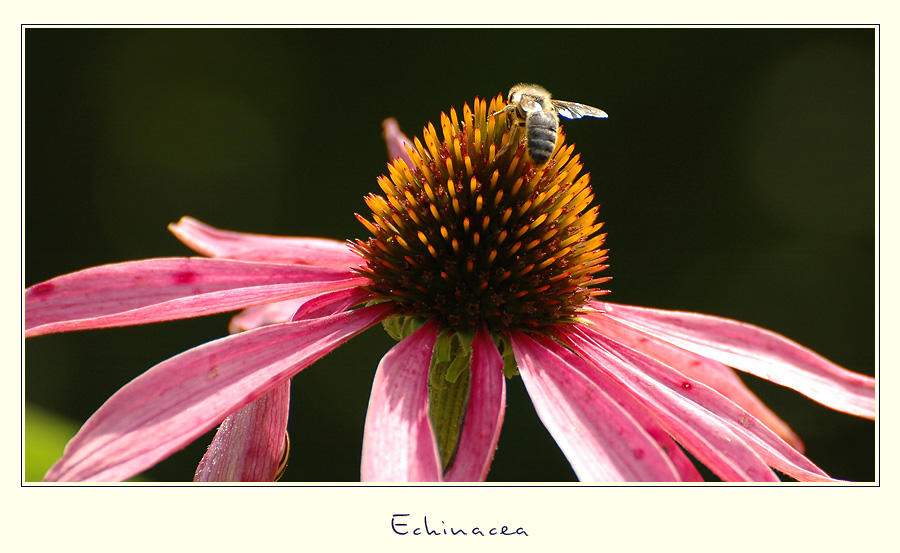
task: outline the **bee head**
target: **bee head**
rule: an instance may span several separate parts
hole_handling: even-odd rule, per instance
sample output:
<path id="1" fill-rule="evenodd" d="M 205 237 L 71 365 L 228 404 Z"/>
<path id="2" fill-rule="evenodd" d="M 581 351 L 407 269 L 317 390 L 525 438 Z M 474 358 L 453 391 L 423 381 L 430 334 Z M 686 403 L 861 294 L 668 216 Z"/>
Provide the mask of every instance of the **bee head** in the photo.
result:
<path id="1" fill-rule="evenodd" d="M 512 104 L 517 103 L 521 100 L 523 96 L 529 96 L 537 98 L 546 99 L 550 99 L 550 93 L 542 87 L 538 85 L 523 83 L 513 85 L 508 94 L 508 103 Z"/>

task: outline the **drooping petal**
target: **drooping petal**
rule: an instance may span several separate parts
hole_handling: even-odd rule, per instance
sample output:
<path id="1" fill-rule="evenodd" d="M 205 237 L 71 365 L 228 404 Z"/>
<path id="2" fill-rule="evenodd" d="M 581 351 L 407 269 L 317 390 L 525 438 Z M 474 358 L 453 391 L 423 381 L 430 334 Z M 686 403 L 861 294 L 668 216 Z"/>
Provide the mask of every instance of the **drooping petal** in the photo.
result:
<path id="1" fill-rule="evenodd" d="M 872 419 L 875 415 L 875 379 L 849 371 L 831 362 L 812 351 L 778 334 L 746 323 L 702 314 L 645 308 L 616 304 L 596 302 L 595 307 L 603 311 L 605 316 L 689 351 L 778 384 L 794 389 L 816 401 L 833 409 Z"/>
<path id="2" fill-rule="evenodd" d="M 504 362 L 484 325 L 478 327 L 472 345 L 470 393 L 465 419 L 453 465 L 445 475 L 445 481 L 468 482 L 485 480 L 496 450 L 505 412 L 506 400 L 505 378 L 502 371 Z"/>
<path id="3" fill-rule="evenodd" d="M 340 312 L 364 302 L 370 295 L 364 288 L 355 287 L 320 294 L 307 297 L 251 307 L 246 309 L 231 319 L 229 326 L 229 333 L 235 333 L 270 324 L 314 318 L 325 316 Z"/>
<path id="4" fill-rule="evenodd" d="M 389 159 L 392 160 L 399 158 L 404 160 L 408 166 L 412 167 L 412 162 L 405 146 L 414 147 L 413 142 L 403 134 L 396 119 L 392 118 L 388 118 L 382 122 L 383 130 L 383 135 L 387 146 Z"/>
<path id="5" fill-rule="evenodd" d="M 229 324 L 229 333 L 236 333 L 267 325 L 289 321 L 301 306 L 316 296 L 300 298 L 250 307 L 233 317 Z"/>
<path id="6" fill-rule="evenodd" d="M 169 230 L 186 245 L 199 253 L 207 256 L 241 260 L 298 264 L 340 268 L 356 267 L 362 263 L 361 259 L 347 247 L 346 243 L 331 239 L 304 237 L 286 237 L 225 231 L 205 224 L 191 217 L 184 216 L 178 223 L 169 224 Z"/>
<path id="7" fill-rule="evenodd" d="M 340 312 L 365 302 L 371 295 L 368 291 L 363 288 L 357 287 L 328 292 L 311 298 L 310 301 L 304 303 L 292 316 L 291 320 L 295 321 L 314 318 L 318 318 Z"/>
<path id="8" fill-rule="evenodd" d="M 584 317 L 591 321 L 601 334 L 664 363 L 680 372 L 691 379 L 711 387 L 747 411 L 775 432 L 798 451 L 803 452 L 803 443 L 788 425 L 765 405 L 753 392 L 749 390 L 732 369 L 716 361 L 692 353 L 628 327 L 600 314 L 589 314 Z"/>
<path id="9" fill-rule="evenodd" d="M 658 365 L 665 367 L 652 359 L 618 344 L 583 326 L 575 327 L 560 337 L 582 357 L 592 362 L 598 369 L 620 385 L 655 414 L 661 426 L 690 452 L 725 481 L 780 481 L 755 451 L 724 421 L 693 401 L 691 393 L 703 386 L 682 376 L 678 384 L 654 379 L 644 371 L 649 366 Z"/>
<path id="10" fill-rule="evenodd" d="M 150 323 L 236 310 L 248 306 L 275 302 L 364 285 L 369 280 L 349 275 L 347 271 L 319 267 L 256 263 L 221 259 L 193 258 L 161 258 L 95 267 L 55 278 L 28 288 L 25 292 L 25 337 L 57 332 Z"/>
<path id="11" fill-rule="evenodd" d="M 195 473 L 194 481 L 203 482 L 271 482 L 275 480 L 282 465 L 286 444 L 286 435 L 290 398 L 290 380 L 285 380 L 269 392 L 226 418 L 219 427 L 208 450 L 204 455 Z"/>
<path id="12" fill-rule="evenodd" d="M 645 376 L 652 379 L 656 388 L 667 388 L 705 410 L 712 416 L 725 423 L 747 443 L 767 464 L 799 480 L 832 481 L 830 477 L 800 453 L 791 447 L 753 416 L 711 388 L 699 382 L 686 379 L 681 373 L 654 359 L 620 344 L 604 335 L 591 329 L 583 329 L 581 334 L 638 369 Z"/>
<path id="13" fill-rule="evenodd" d="M 45 481 L 108 481 L 123 480 L 151 466 L 213 427 L 227 416 L 255 400 L 349 339 L 389 315 L 392 310 L 390 304 L 379 304 L 328 317 L 305 321 L 266 326 L 210 342 L 187 351 L 153 367 L 116 392 L 86 423 L 66 447 L 63 456 L 47 473 Z"/>
<path id="14" fill-rule="evenodd" d="M 429 414 L 428 399 L 428 374 L 433 350 L 439 329 L 437 322 L 432 319 L 418 330 L 393 347 L 381 360 L 374 379 L 365 423 L 361 467 L 361 479 L 365 482 L 424 482 L 441 480 L 442 465 L 435 435 Z"/>
<path id="15" fill-rule="evenodd" d="M 666 454 L 656 442 L 608 392 L 612 388 L 602 389 L 597 379 L 590 378 L 586 373 L 596 372 L 587 362 L 550 340 L 539 336 L 533 338 L 515 330 L 510 336 L 520 374 L 538 415 L 566 456 L 580 481 L 678 481 L 679 474 Z"/>
<path id="16" fill-rule="evenodd" d="M 676 480 L 684 482 L 704 482 L 703 477 L 681 448 L 661 426 L 653 413 L 629 394 L 620 389 L 612 382 L 606 382 L 614 392 L 610 394 L 656 442 L 672 463 L 680 477 Z M 593 378 L 604 379 L 602 375 L 598 377 L 598 373 L 592 373 Z"/>
<path id="17" fill-rule="evenodd" d="M 594 370 L 587 373 L 589 377 L 595 380 L 601 385 L 610 390 L 610 394 L 658 444 L 669 458 L 679 475 L 679 481 L 686 482 L 701 482 L 705 480 L 691 461 L 679 446 L 659 423 L 655 414 L 635 398 L 601 372 Z M 567 333 L 562 329 L 559 333 L 562 337 Z M 567 342 L 566 338 L 561 338 L 562 342 Z"/>

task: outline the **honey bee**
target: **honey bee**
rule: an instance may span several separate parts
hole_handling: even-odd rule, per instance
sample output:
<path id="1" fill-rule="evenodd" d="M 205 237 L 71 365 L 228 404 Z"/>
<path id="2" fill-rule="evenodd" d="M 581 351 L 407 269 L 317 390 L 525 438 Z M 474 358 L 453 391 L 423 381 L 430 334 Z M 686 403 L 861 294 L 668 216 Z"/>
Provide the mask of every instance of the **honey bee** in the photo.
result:
<path id="1" fill-rule="evenodd" d="M 522 83 L 514 86 L 510 89 L 506 107 L 492 114 L 492 117 L 505 113 L 514 133 L 498 154 L 502 154 L 510 144 L 518 144 L 521 139 L 521 134 L 523 127 L 526 144 L 526 151 L 537 168 L 547 163 L 555 148 L 558 136 L 559 121 L 558 115 L 571 119 L 578 119 L 585 116 L 600 118 L 606 118 L 607 114 L 602 110 L 579 103 L 551 99 L 551 94 L 541 86 Z"/>

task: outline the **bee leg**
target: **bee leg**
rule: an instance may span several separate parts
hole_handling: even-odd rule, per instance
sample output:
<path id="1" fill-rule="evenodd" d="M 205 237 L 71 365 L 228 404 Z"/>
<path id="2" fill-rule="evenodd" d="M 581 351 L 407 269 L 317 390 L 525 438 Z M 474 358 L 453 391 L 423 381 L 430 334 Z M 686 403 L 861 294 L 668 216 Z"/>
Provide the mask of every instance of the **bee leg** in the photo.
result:
<path id="1" fill-rule="evenodd" d="M 525 125 L 525 121 L 518 121 L 509 129 L 509 137 L 506 143 L 496 154 L 499 158 L 513 143 L 517 146 L 521 140 L 521 129 L 524 129 Z"/>
<path id="2" fill-rule="evenodd" d="M 502 109 L 495 112 L 490 115 L 490 117 L 494 117 L 505 113 L 508 118 L 515 109 L 515 105 L 509 104 Z"/>

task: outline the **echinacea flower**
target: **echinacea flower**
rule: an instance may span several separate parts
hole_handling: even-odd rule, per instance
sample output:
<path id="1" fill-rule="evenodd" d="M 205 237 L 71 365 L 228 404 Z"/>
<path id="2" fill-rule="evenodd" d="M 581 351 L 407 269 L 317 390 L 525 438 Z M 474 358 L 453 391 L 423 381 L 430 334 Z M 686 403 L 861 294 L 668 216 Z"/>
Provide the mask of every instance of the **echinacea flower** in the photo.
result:
<path id="1" fill-rule="evenodd" d="M 152 259 L 95 267 L 36 284 L 25 291 L 26 337 L 65 331 L 142 324 L 245 309 L 233 319 L 229 336 L 199 346 L 156 365 L 115 393 L 83 426 L 45 477 L 46 481 L 116 481 L 138 474 L 218 425 L 219 430 L 197 471 L 196 480 L 273 480 L 285 461 L 289 379 L 347 340 L 380 321 L 399 342 L 380 361 L 373 381 L 362 448 L 362 481 L 483 481 L 488 474 L 504 418 L 507 380 L 520 375 L 539 416 L 582 481 L 702 481 L 687 451 L 725 481 L 779 482 L 776 470 L 802 482 L 832 479 L 802 454 L 799 438 L 742 383 L 733 368 L 791 388 L 832 409 L 871 419 L 875 416 L 874 379 L 848 371 L 783 337 L 752 325 L 706 315 L 600 302 L 606 256 L 588 177 L 561 132 L 550 160 L 537 168 L 504 118 L 491 116 L 505 106 L 501 96 L 441 116 L 440 133 L 429 123 L 420 139 L 408 140 L 392 120 L 384 122 L 391 162 L 378 183 L 384 195 L 367 196 L 370 217 L 357 216 L 372 237 L 347 244 L 325 239 L 277 237 L 222 231 L 186 217 L 169 229 L 203 257 Z"/>

